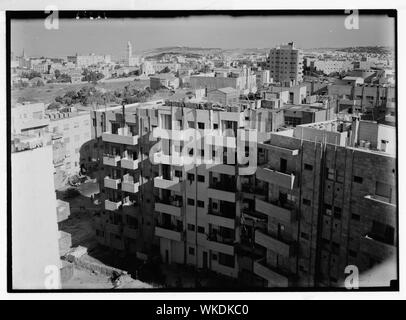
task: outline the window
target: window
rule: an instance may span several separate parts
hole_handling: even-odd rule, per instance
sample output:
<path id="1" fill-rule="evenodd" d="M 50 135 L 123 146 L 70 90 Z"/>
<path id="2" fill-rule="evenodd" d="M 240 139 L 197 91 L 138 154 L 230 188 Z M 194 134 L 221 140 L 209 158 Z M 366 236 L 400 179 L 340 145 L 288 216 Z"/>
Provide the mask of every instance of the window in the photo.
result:
<path id="1" fill-rule="evenodd" d="M 311 205 L 311 201 L 307 199 L 303 199 L 302 201 L 304 205 L 310 206 Z"/>
<path id="2" fill-rule="evenodd" d="M 198 200 L 197 202 L 197 206 L 201 208 L 204 208 L 204 201 Z"/>
<path id="3" fill-rule="evenodd" d="M 329 180 L 334 180 L 334 177 L 335 173 L 334 169 L 326 168 L 326 178 Z"/>
<path id="4" fill-rule="evenodd" d="M 342 209 L 338 207 L 334 207 L 334 218 L 337 219 L 341 219 L 341 217 Z"/>
<path id="5" fill-rule="evenodd" d="M 213 261 L 217 261 L 217 254 L 212 253 L 214 254 L 212 254 L 212 259 Z"/>
<path id="6" fill-rule="evenodd" d="M 304 163 L 306 164 L 304 164 L 304 168 L 305 170 L 309 170 L 309 171 L 313 170 L 313 166 L 309 164 Z"/>
<path id="7" fill-rule="evenodd" d="M 340 246 L 338 243 L 334 242 L 332 244 L 332 252 L 335 254 L 339 254 Z"/>
<path id="8" fill-rule="evenodd" d="M 343 171 L 340 170 L 336 170 L 336 182 L 343 183 L 344 181 L 344 175 Z"/>
<path id="9" fill-rule="evenodd" d="M 191 128 L 195 128 L 195 124 L 194 121 L 188 121 L 188 127 Z"/>
<path id="10" fill-rule="evenodd" d="M 197 228 L 198 233 L 200 233 L 204 234 L 205 232 L 205 228 L 202 226 L 198 226 L 198 230 Z"/>
<path id="11" fill-rule="evenodd" d="M 202 122 L 198 122 L 198 129 L 205 129 L 205 124 Z"/>
<path id="12" fill-rule="evenodd" d="M 353 180 L 354 182 L 362 184 L 363 182 L 363 178 L 358 176 L 353 176 Z"/>
<path id="13" fill-rule="evenodd" d="M 198 178 L 198 182 L 203 182 L 204 184 L 205 180 L 205 176 L 201 175 L 197 175 L 199 176 L 196 178 Z"/>
<path id="14" fill-rule="evenodd" d="M 303 232 L 301 232 L 301 238 L 308 240 L 309 240 L 309 235 L 307 233 Z"/>
<path id="15" fill-rule="evenodd" d="M 324 204 L 325 210 L 325 214 L 329 216 L 332 216 L 332 206 L 329 204 L 324 203 L 326 204 Z"/>
<path id="16" fill-rule="evenodd" d="M 351 219 L 355 221 L 360 221 L 360 215 L 353 213 L 352 212 Z"/>
<path id="17" fill-rule="evenodd" d="M 216 123 L 213 124 L 213 129 L 216 130 L 218 129 L 218 124 Z"/>
<path id="18" fill-rule="evenodd" d="M 175 170 L 175 174 L 174 172 L 175 176 L 176 177 L 181 178 L 182 176 L 182 171 L 178 170 Z"/>
<path id="19" fill-rule="evenodd" d="M 218 208 L 218 204 L 215 202 L 213 202 L 212 205 L 212 209 L 217 210 Z"/>
<path id="20" fill-rule="evenodd" d="M 195 231 L 195 225 L 191 224 L 188 224 L 187 227 L 189 231 Z"/>
<path id="21" fill-rule="evenodd" d="M 193 255 L 194 257 L 195 253 L 195 249 L 193 247 L 189 247 L 189 251 L 188 249 L 189 253 L 189 255 Z"/>
<path id="22" fill-rule="evenodd" d="M 194 199 L 188 198 L 187 200 L 187 204 L 193 206 L 194 206 L 195 202 Z"/>
<path id="23" fill-rule="evenodd" d="M 188 173 L 187 176 L 187 180 L 191 181 L 190 182 L 194 181 L 194 174 Z"/>

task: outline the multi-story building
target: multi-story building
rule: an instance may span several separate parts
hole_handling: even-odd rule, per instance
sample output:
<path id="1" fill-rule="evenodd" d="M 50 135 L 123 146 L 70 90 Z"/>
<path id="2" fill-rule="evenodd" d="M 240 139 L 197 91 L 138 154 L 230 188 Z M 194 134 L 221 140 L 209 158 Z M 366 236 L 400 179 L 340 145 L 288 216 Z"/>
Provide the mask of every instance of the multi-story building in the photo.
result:
<path id="1" fill-rule="evenodd" d="M 71 176 L 79 173 L 82 164 L 92 161 L 88 159 L 91 155 L 85 150 L 84 145 L 91 140 L 91 130 L 92 126 L 89 111 L 78 111 L 72 110 L 70 111 L 63 112 L 48 111 L 47 114 L 49 122 L 49 131 L 53 134 L 53 138 L 58 145 L 58 152 L 64 150 L 65 154 L 65 157 L 62 162 L 62 157 L 58 157 L 54 159 L 56 165 L 57 177 L 59 176 L 58 172 L 63 174 L 65 176 Z M 60 147 L 62 143 L 64 147 Z"/>
<path id="2" fill-rule="evenodd" d="M 199 269 L 207 269 L 229 277 L 236 278 L 251 286 L 287 287 L 341 286 L 345 275 L 345 267 L 350 264 L 356 265 L 361 273 L 396 253 L 396 136 L 392 127 L 356 119 L 333 120 L 298 126 L 294 129 L 275 132 L 284 124 L 277 121 L 284 108 L 274 109 L 263 108 L 247 104 L 224 108 L 209 103 L 154 102 L 94 112 L 97 135 L 101 137 L 104 148 L 102 186 L 105 207 L 95 221 L 97 238 L 101 244 L 122 252 L 135 253 L 142 257 L 159 253 L 163 262 L 189 265 Z M 391 265 L 387 277 L 378 285 L 388 285 L 389 279 L 396 279 L 396 266 Z M 241 137 L 251 133 L 251 142 L 241 142 Z"/>
<path id="3" fill-rule="evenodd" d="M 396 257 L 396 163 L 395 154 L 396 136 L 393 128 L 371 122 L 335 120 L 299 126 L 294 130 L 272 134 L 270 141 L 258 146 L 259 166 L 256 172 L 256 178 L 266 192 L 255 196 L 255 210 L 265 215 L 263 227 L 255 230 L 254 241 L 256 249 L 263 250 L 261 260 L 254 261 L 253 272 L 265 281 L 264 284 L 270 286 L 296 286 L 300 287 L 329 286 L 341 286 L 346 276 L 345 266 L 352 265 L 358 267 L 360 273 L 391 256 Z M 386 279 L 378 279 L 369 285 L 389 286 L 391 280 L 396 278 L 396 261 L 388 267 Z"/>
<path id="4" fill-rule="evenodd" d="M 250 92 L 256 92 L 257 89 L 256 84 L 256 76 L 248 67 L 244 67 L 241 69 L 235 69 L 231 71 L 222 69 L 223 70 L 218 70 L 212 75 L 199 75 L 191 76 L 189 80 L 190 86 L 193 89 L 204 88 L 208 91 L 221 88 L 230 87 L 238 90 L 242 94 L 246 94 Z"/>
<path id="5" fill-rule="evenodd" d="M 303 77 L 303 52 L 295 47 L 293 42 L 291 42 L 286 45 L 282 45 L 276 48 L 270 50 L 269 60 L 269 64 L 270 76 L 275 82 L 279 82 L 284 84 L 288 84 L 288 86 L 297 84 L 301 82 Z"/>
<path id="6" fill-rule="evenodd" d="M 78 67 L 87 67 L 92 65 L 103 64 L 107 64 L 111 63 L 111 56 L 109 55 L 97 55 L 93 53 L 86 55 L 77 55 L 76 58 L 76 63 Z"/>

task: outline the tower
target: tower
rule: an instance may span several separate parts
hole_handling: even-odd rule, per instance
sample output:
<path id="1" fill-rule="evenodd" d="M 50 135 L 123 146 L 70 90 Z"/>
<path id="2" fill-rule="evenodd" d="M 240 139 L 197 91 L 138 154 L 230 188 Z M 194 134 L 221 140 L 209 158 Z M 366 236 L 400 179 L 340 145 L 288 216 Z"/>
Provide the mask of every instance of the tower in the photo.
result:
<path id="1" fill-rule="evenodd" d="M 128 66 L 132 65 L 131 64 L 132 52 L 132 46 L 130 41 L 127 42 L 126 61 Z"/>

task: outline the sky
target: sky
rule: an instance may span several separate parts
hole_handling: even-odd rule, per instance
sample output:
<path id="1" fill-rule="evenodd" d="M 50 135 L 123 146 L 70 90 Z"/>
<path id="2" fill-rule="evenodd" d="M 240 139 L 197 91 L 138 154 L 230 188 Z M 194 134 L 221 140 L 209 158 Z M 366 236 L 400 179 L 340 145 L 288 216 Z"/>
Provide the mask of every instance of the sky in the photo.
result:
<path id="1" fill-rule="evenodd" d="M 380 45 L 385 46 L 394 46 L 395 33 L 394 24 L 394 19 L 386 16 L 360 16 L 358 30 L 347 30 L 344 25 L 345 15 L 340 16 L 270 16 L 266 17 L 256 16 L 241 17 L 219 16 L 193 16 L 181 18 L 151 18 L 94 20 L 84 19 L 74 20 L 60 19 L 58 31 L 45 29 L 44 20 L 11 20 L 11 51 L 15 54 L 20 55 L 23 49 L 28 56 L 60 57 L 69 55 L 94 53 L 99 54 L 111 54 L 113 58 L 124 57 L 127 41 L 131 41 L 134 53 L 148 49 L 170 46 L 213 47 L 226 49 L 239 48 L 271 48 L 282 43 L 294 41 L 297 47 L 304 48 Z"/>

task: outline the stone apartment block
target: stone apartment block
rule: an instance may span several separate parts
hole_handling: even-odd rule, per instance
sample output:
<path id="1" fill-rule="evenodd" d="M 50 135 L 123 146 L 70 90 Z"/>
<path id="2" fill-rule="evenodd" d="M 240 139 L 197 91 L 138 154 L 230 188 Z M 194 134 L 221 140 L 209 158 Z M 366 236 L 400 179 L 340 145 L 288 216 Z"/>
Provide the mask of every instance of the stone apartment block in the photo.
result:
<path id="1" fill-rule="evenodd" d="M 303 78 L 303 52 L 295 47 L 293 42 L 286 45 L 282 45 L 278 47 L 271 50 L 269 56 L 268 65 L 270 72 L 270 77 L 276 82 L 282 83 L 282 84 L 286 83 L 295 85 L 300 83 Z"/>
<path id="2" fill-rule="evenodd" d="M 283 124 L 276 120 L 278 110 L 237 105 L 226 109 L 209 103 L 155 102 L 113 108 L 93 113 L 94 131 L 104 148 L 103 160 L 104 172 L 101 177 L 104 208 L 94 222 L 99 243 L 122 252 L 136 254 L 140 257 L 159 255 L 164 263 L 188 265 L 238 279 L 249 286 L 286 287 L 341 286 L 346 265 L 355 264 L 361 273 L 396 253 L 396 179 L 395 136 L 393 128 L 369 121 L 349 120 L 333 120 L 298 126 L 294 129 L 276 132 Z M 256 132 L 255 144 L 240 143 L 240 135 Z M 235 161 L 236 155 L 248 159 L 248 164 Z M 389 279 L 397 278 L 393 266 L 388 274 Z"/>

